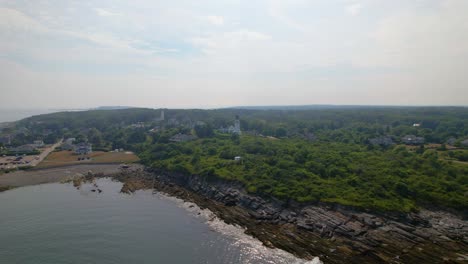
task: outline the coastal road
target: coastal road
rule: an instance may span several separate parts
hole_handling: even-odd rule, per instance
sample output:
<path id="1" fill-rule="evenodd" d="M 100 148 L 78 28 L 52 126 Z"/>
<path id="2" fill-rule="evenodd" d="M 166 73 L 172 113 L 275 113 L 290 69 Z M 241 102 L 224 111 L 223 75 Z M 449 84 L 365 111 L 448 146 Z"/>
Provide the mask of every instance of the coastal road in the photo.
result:
<path id="1" fill-rule="evenodd" d="M 47 148 L 38 155 L 39 157 L 39 159 L 33 159 L 29 165 L 34 167 L 38 165 L 41 162 L 53 151 L 59 146 L 62 144 L 63 140 L 62 138 L 60 141 L 51 146 Z"/>

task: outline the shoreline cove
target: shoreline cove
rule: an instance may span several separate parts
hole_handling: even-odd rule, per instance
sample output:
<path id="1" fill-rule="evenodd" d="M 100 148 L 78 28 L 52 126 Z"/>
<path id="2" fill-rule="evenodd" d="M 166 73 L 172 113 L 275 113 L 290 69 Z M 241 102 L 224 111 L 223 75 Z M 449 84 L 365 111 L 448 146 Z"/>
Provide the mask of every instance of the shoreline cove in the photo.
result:
<path id="1" fill-rule="evenodd" d="M 255 250 L 263 255 L 268 254 L 273 254 L 273 256 L 278 256 L 288 261 L 286 262 L 279 262 L 277 263 L 300 264 L 324 264 L 319 257 L 315 257 L 311 260 L 303 260 L 299 259 L 290 253 L 277 248 L 269 248 L 263 245 L 261 241 L 249 235 L 245 234 L 246 229 L 236 225 L 226 223 L 207 208 L 203 209 L 193 202 L 188 202 L 163 192 L 159 192 L 152 195 L 158 195 L 158 198 L 170 201 L 179 207 L 184 209 L 192 215 L 193 217 L 200 218 L 214 231 L 235 239 L 236 243 L 249 245 L 251 249 Z"/>
<path id="2" fill-rule="evenodd" d="M 107 173 L 94 173 L 91 169 L 86 173 L 77 173 L 63 178 L 78 188 L 82 183 L 91 182 L 98 178 L 108 177 L 123 183 L 121 192 L 129 194 L 142 190 L 153 190 L 158 196 L 171 200 L 177 205 L 184 208 L 198 217 L 202 217 L 214 230 L 223 224 L 231 227 L 223 226 L 225 232 L 235 235 L 247 235 L 266 248 L 275 248 L 314 264 L 323 263 L 413 263 L 419 261 L 434 263 L 464 263 L 468 258 L 468 225 L 466 220 L 447 212 L 423 210 L 405 215 L 386 215 L 356 210 L 345 206 L 287 204 L 280 201 L 247 194 L 238 183 L 219 180 L 208 180 L 196 175 L 185 175 L 173 173 L 151 171 L 140 165 L 133 165 L 128 169 L 121 169 L 117 172 Z"/>
<path id="3" fill-rule="evenodd" d="M 410 263 L 420 260 L 430 261 L 432 263 L 444 263 L 448 261 L 455 263 L 462 263 L 467 260 L 468 244 L 468 225 L 466 220 L 446 212 L 423 210 L 417 213 L 401 214 L 376 214 L 338 205 L 303 205 L 283 202 L 273 199 L 267 199 L 246 193 L 242 186 L 237 183 L 220 180 L 208 180 L 200 176 L 144 170 L 122 172 L 114 177 L 125 183 L 121 191 L 129 193 L 139 189 L 152 189 L 164 192 L 188 202 L 193 202 L 201 208 L 208 208 L 227 223 L 241 226 L 246 229 L 246 233 L 260 240 L 266 247 L 283 249 L 301 258 L 311 260 L 316 256 L 326 263 L 373 263 L 377 262 L 396 263 Z"/>
<path id="4" fill-rule="evenodd" d="M 265 264 L 304 264 L 309 263 L 283 251 L 266 248 L 260 242 L 245 234 L 241 228 L 226 225 L 216 219 L 208 220 L 212 215 L 206 210 L 200 212 L 192 205 L 162 194 L 152 195 L 151 191 L 138 191 L 131 195 L 119 193 L 123 184 L 110 178 L 100 178 L 90 182 L 83 183 L 78 190 L 73 183 L 55 183 L 27 186 L 0 194 L 2 211 L 6 214 L 0 219 L 0 236 L 5 239 L 0 240 L 0 254 L 4 263 L 93 263 L 98 262 L 103 264 L 120 263 L 198 263 Z M 101 192 L 93 191 L 100 188 Z"/>

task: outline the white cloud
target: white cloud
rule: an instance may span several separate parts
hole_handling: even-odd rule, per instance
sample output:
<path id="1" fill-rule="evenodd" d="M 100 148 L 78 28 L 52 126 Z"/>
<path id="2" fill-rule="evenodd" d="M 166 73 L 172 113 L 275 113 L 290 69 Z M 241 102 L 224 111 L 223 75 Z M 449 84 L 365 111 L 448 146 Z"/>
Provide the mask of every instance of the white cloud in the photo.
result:
<path id="1" fill-rule="evenodd" d="M 0 8 L 0 29 L 1 29 L 0 33 L 13 32 L 19 31 L 32 32 L 47 32 L 48 29 L 33 19 L 26 15 L 16 10 L 7 8 Z"/>
<path id="2" fill-rule="evenodd" d="M 444 1 L 442 5 L 436 9 L 427 9 L 424 11 L 415 8 L 401 11 L 385 18 L 381 20 L 376 31 L 372 35 L 375 44 L 371 50 L 364 54 L 369 55 L 363 61 L 371 61 L 382 64 L 387 66 L 411 68 L 420 70 L 425 69 L 437 69 L 441 66 L 452 71 L 460 70 L 460 63 L 468 59 L 468 21 L 465 16 L 463 10 L 468 10 L 468 1 Z"/>
<path id="3" fill-rule="evenodd" d="M 205 19 L 210 23 L 216 26 L 220 26 L 224 25 L 224 18 L 221 16 L 207 16 L 203 18 Z"/>
<path id="4" fill-rule="evenodd" d="M 122 14 L 114 12 L 101 8 L 94 8 L 95 12 L 100 16 L 106 17 L 119 16 Z"/>
<path id="5" fill-rule="evenodd" d="M 433 103 L 466 102 L 468 94 L 464 62 L 468 60 L 468 20 L 465 15 L 468 5 L 468 1 L 453 0 L 425 1 L 315 0 L 293 0 L 289 1 L 265 0 L 244 2 L 207 0 L 197 5 L 186 2 L 141 0 L 113 2 L 110 8 L 95 0 L 67 2 L 58 0 L 38 1 L 11 1 L 6 4 L 0 0 L 0 43 L 2 88 L 9 90 L 3 94 L 0 103 L 14 102 L 15 94 L 26 95 L 31 87 L 37 87 L 40 94 L 57 94 L 55 101 L 64 102 L 58 96 L 85 86 L 99 91 L 93 102 L 112 100 L 105 96 L 115 87 L 115 104 L 151 105 L 152 101 L 174 106 L 201 105 L 204 100 L 228 105 L 274 103 L 403 103 L 400 93 L 411 89 L 411 96 L 403 100 Z M 183 97 L 163 94 L 156 87 L 164 87 Z M 109 77 L 105 71 L 109 68 L 117 68 L 121 73 Z M 427 91 L 436 96 L 417 97 Z M 137 92 L 127 95 L 134 88 Z M 16 94 L 15 87 L 21 87 Z"/>
<path id="6" fill-rule="evenodd" d="M 292 3 L 288 1 L 273 0 L 269 0 L 267 10 L 269 15 L 275 19 L 298 31 L 305 31 L 306 27 L 303 25 L 297 22 L 287 14 L 285 10 L 288 8 L 284 7 Z"/>
<path id="7" fill-rule="evenodd" d="M 56 61 L 65 60 L 71 63 L 76 62 L 95 62 L 102 61 L 104 57 L 107 63 L 122 63 L 122 58 L 132 56 L 136 58 L 143 56 L 151 57 L 155 54 L 179 52 L 177 49 L 167 48 L 161 48 L 153 45 L 151 48 L 141 49 L 137 48 L 143 41 L 136 39 L 123 39 L 107 33 L 78 31 L 67 29 L 59 29 L 49 28 L 37 20 L 21 12 L 12 9 L 4 8 L 0 8 L 0 15 L 2 18 L 0 21 L 0 53 L 7 55 L 13 54 L 18 55 L 25 56 L 29 59 L 44 61 Z M 131 58 L 129 62 L 135 61 L 135 59 Z M 66 43 L 69 45 L 59 44 L 59 43 Z M 30 45 L 34 43 L 39 45 Z"/>
<path id="8" fill-rule="evenodd" d="M 347 12 L 353 16 L 357 16 L 360 12 L 363 7 L 362 3 L 354 3 L 346 7 Z"/>
<path id="9" fill-rule="evenodd" d="M 258 32 L 246 30 L 239 30 L 237 31 L 225 32 L 217 34 L 212 34 L 207 36 L 201 37 L 195 37 L 189 40 L 193 44 L 202 48 L 203 49 L 209 49 L 214 51 L 216 49 L 237 48 L 250 43 L 257 41 L 261 41 L 270 40 L 271 36 Z"/>

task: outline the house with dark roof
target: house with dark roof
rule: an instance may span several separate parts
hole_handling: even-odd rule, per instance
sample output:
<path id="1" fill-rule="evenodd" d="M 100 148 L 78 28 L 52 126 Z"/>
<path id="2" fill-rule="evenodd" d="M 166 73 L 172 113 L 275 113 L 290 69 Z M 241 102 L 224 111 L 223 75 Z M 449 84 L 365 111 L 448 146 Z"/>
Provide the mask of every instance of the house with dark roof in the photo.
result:
<path id="1" fill-rule="evenodd" d="M 4 135 L 6 136 L 0 136 L 0 143 L 4 145 L 10 145 L 11 143 L 11 137 L 8 135 Z"/>
<path id="2" fill-rule="evenodd" d="M 446 143 L 447 145 L 451 145 L 451 146 L 455 145 L 456 141 L 456 138 L 452 137 L 448 138 L 450 139 L 447 139 Z"/>
<path id="3" fill-rule="evenodd" d="M 468 147 L 468 139 L 461 141 L 460 143 L 462 147 Z"/>
<path id="4" fill-rule="evenodd" d="M 70 150 L 68 151 L 74 150 L 75 146 L 73 143 L 74 143 L 75 139 L 76 138 L 69 138 L 65 140 L 60 147 L 63 150 Z"/>
<path id="5" fill-rule="evenodd" d="M 19 154 L 20 153 L 31 153 L 37 151 L 36 146 L 33 144 L 28 144 L 26 145 L 22 145 L 17 147 L 9 148 L 9 150 L 10 152 Z"/>
<path id="6" fill-rule="evenodd" d="M 74 147 L 74 151 L 75 153 L 80 155 L 84 155 L 88 154 L 92 152 L 92 145 L 88 143 L 82 142 L 83 143 L 76 144 Z"/>
<path id="7" fill-rule="evenodd" d="M 188 141 L 195 140 L 197 137 L 193 135 L 190 135 L 178 133 L 170 138 L 169 140 L 173 142 L 184 142 Z"/>
<path id="8" fill-rule="evenodd" d="M 403 137 L 402 140 L 403 143 L 409 145 L 420 145 L 425 143 L 425 139 L 422 137 L 418 137 L 414 135 L 407 135 Z"/>
<path id="9" fill-rule="evenodd" d="M 388 146 L 390 146 L 394 144 L 394 143 L 391 137 L 387 136 L 381 136 L 383 137 L 378 137 L 370 139 L 369 138 L 369 143 L 373 145 Z"/>

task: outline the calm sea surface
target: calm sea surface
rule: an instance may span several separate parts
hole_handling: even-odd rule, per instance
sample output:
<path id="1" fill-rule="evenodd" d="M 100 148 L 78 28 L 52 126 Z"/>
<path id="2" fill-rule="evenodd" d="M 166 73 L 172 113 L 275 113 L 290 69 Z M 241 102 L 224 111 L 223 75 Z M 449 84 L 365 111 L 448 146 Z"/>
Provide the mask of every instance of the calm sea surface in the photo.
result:
<path id="1" fill-rule="evenodd" d="M 43 109 L 1 109 L 0 107 L 0 123 L 3 122 L 9 122 L 16 121 L 35 115 L 46 114 L 60 111 L 59 110 Z"/>
<path id="2" fill-rule="evenodd" d="M 121 263 L 307 263 L 283 251 L 264 248 L 259 241 L 244 234 L 240 228 L 227 225 L 213 217 L 210 212 L 176 199 L 144 191 L 132 195 L 120 194 L 121 183 L 113 182 L 108 179 L 102 179 L 97 182 L 103 193 L 92 192 L 93 186 L 88 184 L 77 190 L 70 184 L 47 184 L 20 188 L 0 193 L 0 263 Z"/>

